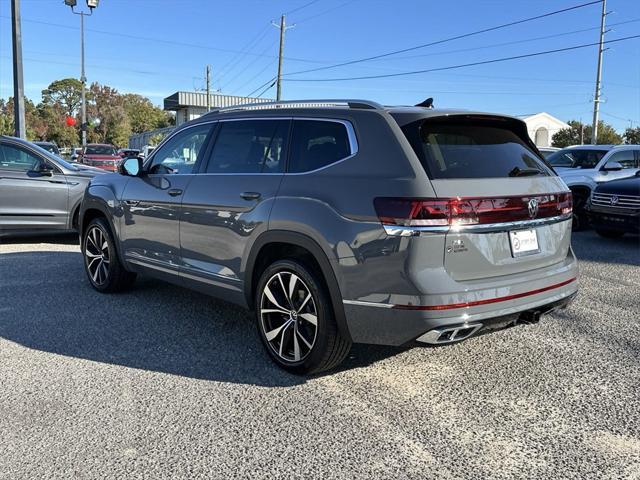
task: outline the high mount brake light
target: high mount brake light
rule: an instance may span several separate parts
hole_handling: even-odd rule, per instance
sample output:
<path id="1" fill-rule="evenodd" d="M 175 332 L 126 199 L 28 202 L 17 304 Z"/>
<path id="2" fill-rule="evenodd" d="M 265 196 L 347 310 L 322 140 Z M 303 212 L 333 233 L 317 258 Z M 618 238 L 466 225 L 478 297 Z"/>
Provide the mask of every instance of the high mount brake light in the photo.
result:
<path id="1" fill-rule="evenodd" d="M 386 225 L 412 227 L 482 225 L 556 217 L 569 215 L 572 211 L 572 198 L 570 192 L 508 197 L 448 198 L 430 199 L 414 199 L 379 197 L 374 200 L 374 206 L 381 223 Z"/>

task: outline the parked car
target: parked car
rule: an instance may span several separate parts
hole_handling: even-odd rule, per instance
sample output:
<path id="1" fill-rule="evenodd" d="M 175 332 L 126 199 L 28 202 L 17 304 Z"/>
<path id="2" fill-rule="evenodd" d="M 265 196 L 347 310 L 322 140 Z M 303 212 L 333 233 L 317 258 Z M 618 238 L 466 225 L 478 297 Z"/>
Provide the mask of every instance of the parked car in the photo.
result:
<path id="1" fill-rule="evenodd" d="M 77 162 L 81 159 L 82 153 L 82 148 L 80 147 L 76 147 L 72 149 L 72 154 L 71 152 L 70 160 L 73 162 Z"/>
<path id="2" fill-rule="evenodd" d="M 140 156 L 147 158 L 154 150 L 157 147 L 146 145 L 141 149 Z"/>
<path id="3" fill-rule="evenodd" d="M 254 309 L 259 334 L 272 359 L 280 366 L 298 374 L 332 369 L 345 358 L 353 342 L 395 345 L 414 343 L 436 345 L 461 341 L 474 335 L 523 321 L 537 321 L 541 315 L 566 306 L 577 292 L 577 263 L 571 248 L 571 193 L 562 180 L 541 160 L 522 120 L 501 115 L 411 107 L 386 107 L 365 100 L 290 102 L 215 110 L 176 129 L 144 163 L 140 158 L 124 160 L 118 174 L 95 177 L 86 192 L 81 211 L 82 249 L 88 281 L 99 292 L 112 292 L 129 288 L 138 274 L 147 274 Z"/>
<path id="4" fill-rule="evenodd" d="M 581 230 L 589 224 L 584 208 L 593 190 L 597 184 L 634 175 L 640 167 L 640 145 L 580 145 L 563 149 L 549 156 L 547 160 L 569 187 L 573 194 L 574 230 Z"/>
<path id="5" fill-rule="evenodd" d="M 58 156 L 61 156 L 58 147 L 54 142 L 37 141 L 32 143 Z"/>
<path id="6" fill-rule="evenodd" d="M 86 187 L 92 177 L 104 171 L 81 165 L 73 165 L 32 143 L 18 138 L 4 136 L 0 136 L 0 234 L 7 234 L 73 230 L 77 229 L 79 207 Z"/>
<path id="7" fill-rule="evenodd" d="M 117 170 L 117 166 L 122 157 L 117 153 L 116 149 L 113 145 L 105 144 L 87 144 L 86 148 L 83 151 L 79 161 L 84 164 L 96 167 L 105 170 L 113 172 Z"/>
<path id="8" fill-rule="evenodd" d="M 122 149 L 118 150 L 118 155 L 122 158 L 136 157 L 140 155 L 140 150 L 136 149 Z"/>
<path id="9" fill-rule="evenodd" d="M 598 234 L 605 237 L 619 237 L 627 233 L 640 233 L 640 170 L 632 177 L 604 183 L 597 186 L 591 196 L 586 209 L 592 224 Z"/>
<path id="10" fill-rule="evenodd" d="M 554 153 L 560 150 L 560 148 L 552 147 L 538 147 L 538 149 L 545 159 L 547 158 Z"/>

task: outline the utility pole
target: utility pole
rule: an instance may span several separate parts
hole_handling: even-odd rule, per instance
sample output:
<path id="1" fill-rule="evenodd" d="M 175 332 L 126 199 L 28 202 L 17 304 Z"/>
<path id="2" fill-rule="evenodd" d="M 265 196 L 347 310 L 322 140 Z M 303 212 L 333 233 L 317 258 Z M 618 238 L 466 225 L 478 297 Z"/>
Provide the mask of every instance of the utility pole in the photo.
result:
<path id="1" fill-rule="evenodd" d="M 22 51 L 20 9 L 19 0 L 12 0 L 12 20 L 13 66 L 14 96 L 14 114 L 15 136 L 24 139 L 26 138 L 25 109 Z"/>
<path id="2" fill-rule="evenodd" d="M 281 100 L 281 91 L 282 69 L 283 59 L 284 39 L 285 31 L 290 28 L 292 28 L 296 25 L 292 25 L 288 27 L 286 25 L 286 21 L 284 13 L 281 17 L 279 25 L 272 21 L 272 25 L 280 29 L 280 34 L 279 52 L 278 61 L 278 70 L 276 83 L 277 85 L 277 89 L 276 100 L 279 101 Z"/>
<path id="3" fill-rule="evenodd" d="M 211 96 L 210 87 L 210 82 L 211 66 L 207 64 L 206 69 L 206 87 L 207 103 L 206 101 L 207 107 L 207 108 L 208 113 L 211 109 L 211 99 L 210 94 Z"/>
<path id="4" fill-rule="evenodd" d="M 597 73 L 594 100 L 593 122 L 592 127 L 592 144 L 597 144 L 599 109 L 601 90 L 602 62 L 603 58 L 605 29 L 606 5 L 606 0 L 602 0 L 602 10 L 601 17 L 600 38 L 598 52 Z"/>
<path id="5" fill-rule="evenodd" d="M 87 143 L 87 130 L 86 107 L 86 87 L 85 64 L 84 34 L 84 13 L 80 11 L 81 29 L 80 27 L 81 43 L 81 75 L 80 80 L 82 85 L 81 88 L 81 134 L 83 153 Z"/>

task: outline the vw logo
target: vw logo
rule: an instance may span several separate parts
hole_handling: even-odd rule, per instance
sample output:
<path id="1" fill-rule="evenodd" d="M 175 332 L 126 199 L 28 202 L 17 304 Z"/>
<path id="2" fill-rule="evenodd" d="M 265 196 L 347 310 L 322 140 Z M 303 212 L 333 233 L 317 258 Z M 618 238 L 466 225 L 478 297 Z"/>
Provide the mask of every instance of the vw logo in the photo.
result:
<path id="1" fill-rule="evenodd" d="M 614 195 L 613 195 L 610 200 L 610 204 L 613 205 L 617 205 L 617 204 L 619 200 L 618 196 Z"/>
<path id="2" fill-rule="evenodd" d="M 528 210 L 530 218 L 534 218 L 537 216 L 538 212 L 538 208 L 539 208 L 537 199 L 533 198 L 535 199 L 530 199 L 528 203 Z"/>

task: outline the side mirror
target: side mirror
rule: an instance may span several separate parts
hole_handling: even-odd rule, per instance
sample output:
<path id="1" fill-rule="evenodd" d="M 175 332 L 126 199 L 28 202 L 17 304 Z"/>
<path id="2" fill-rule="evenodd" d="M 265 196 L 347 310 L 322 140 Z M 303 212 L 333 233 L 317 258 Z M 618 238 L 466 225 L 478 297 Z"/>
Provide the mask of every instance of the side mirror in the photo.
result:
<path id="1" fill-rule="evenodd" d="M 609 161 L 603 166 L 602 170 L 607 171 L 618 171 L 623 169 L 624 168 L 619 162 L 613 161 Z"/>
<path id="2" fill-rule="evenodd" d="M 52 176 L 53 174 L 53 167 L 46 162 L 42 161 L 32 170 L 41 176 Z"/>
<path id="3" fill-rule="evenodd" d="M 118 168 L 118 172 L 123 175 L 132 176 L 140 176 L 142 172 L 143 163 L 141 158 L 131 157 L 132 158 L 127 158 L 120 162 Z"/>

